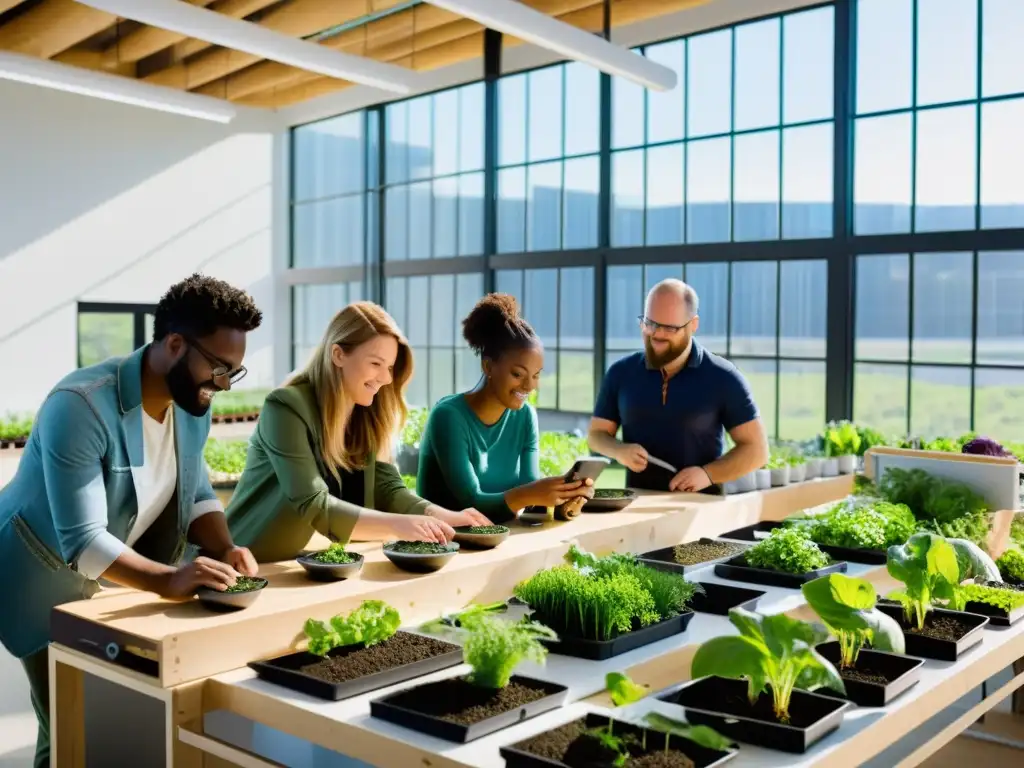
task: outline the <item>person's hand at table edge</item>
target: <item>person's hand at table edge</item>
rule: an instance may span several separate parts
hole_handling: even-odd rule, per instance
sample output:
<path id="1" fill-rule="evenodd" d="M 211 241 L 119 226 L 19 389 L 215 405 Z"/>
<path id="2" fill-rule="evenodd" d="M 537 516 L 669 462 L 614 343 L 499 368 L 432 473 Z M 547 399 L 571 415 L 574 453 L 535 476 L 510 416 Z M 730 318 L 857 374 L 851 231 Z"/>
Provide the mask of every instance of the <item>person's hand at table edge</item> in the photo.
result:
<path id="1" fill-rule="evenodd" d="M 699 492 L 711 486 L 713 482 L 708 472 L 702 467 L 697 466 L 695 467 L 688 467 L 681 470 L 674 476 L 669 485 L 669 490 L 675 492 Z"/>

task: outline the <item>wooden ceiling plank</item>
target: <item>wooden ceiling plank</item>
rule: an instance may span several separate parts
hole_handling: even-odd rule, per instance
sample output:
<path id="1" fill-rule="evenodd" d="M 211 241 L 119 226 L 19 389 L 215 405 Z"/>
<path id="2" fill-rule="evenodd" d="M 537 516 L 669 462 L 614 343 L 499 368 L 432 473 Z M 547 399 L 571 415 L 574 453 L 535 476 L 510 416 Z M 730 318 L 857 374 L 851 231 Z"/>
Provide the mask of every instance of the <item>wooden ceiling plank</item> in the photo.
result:
<path id="1" fill-rule="evenodd" d="M 0 27 L 0 49 L 12 51 L 45 59 L 49 59 L 69 49 L 115 24 L 118 17 L 71 0 L 45 0 Z"/>
<path id="2" fill-rule="evenodd" d="M 113 60 L 105 51 L 93 51 L 80 48 L 72 48 L 52 58 L 58 62 L 81 68 L 103 71 L 132 78 L 136 78 L 136 67 L 134 62 Z"/>
<path id="3" fill-rule="evenodd" d="M 419 35 L 449 24 L 465 20 L 455 14 L 430 5 L 422 5 L 412 8 L 408 13 L 400 13 L 344 32 L 323 42 L 323 46 L 336 50 L 386 61 L 375 53 L 379 47 L 405 41 L 409 48 L 413 30 Z M 319 75 L 276 62 L 264 61 L 243 71 L 193 90 L 199 93 L 236 100 L 261 91 L 291 87 L 319 77 Z"/>
<path id="4" fill-rule="evenodd" d="M 281 1 L 279 0 L 221 0 L 213 9 L 226 16 L 238 19 L 243 19 Z M 175 42 L 171 54 L 172 61 L 178 63 L 193 55 L 211 47 L 211 43 L 193 38 L 186 38 Z"/>
<path id="5" fill-rule="evenodd" d="M 263 27 L 291 37 L 305 37 L 364 16 L 367 6 L 366 0 L 338 0 L 328 3 L 323 0 L 294 0 L 280 8 L 270 11 L 258 24 Z M 198 57 L 193 61 L 176 64 L 153 73 L 144 78 L 147 82 L 186 89 L 199 87 L 263 60 L 250 54 L 218 48 Z"/>
<path id="6" fill-rule="evenodd" d="M 106 55 L 116 61 L 136 62 L 187 38 L 185 35 L 155 27 L 143 26 L 109 45 L 105 51 Z M 204 7 L 211 5 L 214 0 L 184 0 L 190 5 Z"/>
<path id="7" fill-rule="evenodd" d="M 9 10 L 13 9 L 23 2 L 23 0 L 0 0 L 0 13 L 3 13 Z"/>

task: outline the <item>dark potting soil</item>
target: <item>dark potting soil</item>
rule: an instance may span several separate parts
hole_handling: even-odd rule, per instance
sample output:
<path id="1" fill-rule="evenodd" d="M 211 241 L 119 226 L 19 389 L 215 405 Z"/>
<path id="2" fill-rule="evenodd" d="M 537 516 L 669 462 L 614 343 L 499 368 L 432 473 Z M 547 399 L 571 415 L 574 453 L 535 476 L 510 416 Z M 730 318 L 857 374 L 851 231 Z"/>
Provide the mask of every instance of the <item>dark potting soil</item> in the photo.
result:
<path id="1" fill-rule="evenodd" d="M 513 680 L 505 688 L 499 689 L 482 688 L 471 683 L 464 677 L 447 679 L 425 684 L 388 697 L 390 704 L 457 724 L 471 725 L 519 708 L 550 695 L 551 690 L 540 687 L 536 687 Z"/>
<path id="2" fill-rule="evenodd" d="M 708 701 L 703 702 L 702 708 L 711 711 L 748 717 L 770 723 L 777 723 L 781 722 L 775 715 L 773 707 L 773 698 L 769 690 L 761 694 L 752 706 L 745 695 L 736 695 L 712 689 Z M 799 728 L 807 728 L 822 718 L 824 714 L 818 705 L 818 701 L 812 698 L 794 697 L 789 703 L 789 720 L 786 724 Z"/>
<path id="3" fill-rule="evenodd" d="M 397 553 L 418 554 L 444 554 L 455 551 L 456 547 L 448 544 L 441 544 L 430 542 L 396 541 L 385 544 L 383 548 Z"/>
<path id="4" fill-rule="evenodd" d="M 743 552 L 746 548 L 742 546 L 720 542 L 691 542 L 674 547 L 674 554 L 675 562 L 682 565 L 691 565 L 731 556 Z"/>
<path id="5" fill-rule="evenodd" d="M 916 623 L 910 626 L 903 625 L 904 632 L 937 639 L 955 642 L 968 633 L 973 627 L 953 617 L 945 616 L 938 616 L 930 612 L 926 617 L 924 629 L 918 629 Z"/>
<path id="6" fill-rule="evenodd" d="M 266 581 L 261 578 L 256 578 L 244 576 L 238 576 L 235 584 L 225 590 L 228 593 L 239 593 L 248 592 L 260 589 L 266 586 Z"/>
<path id="7" fill-rule="evenodd" d="M 618 755 L 615 751 L 606 747 L 596 738 L 587 734 L 585 719 L 578 719 L 517 744 L 516 748 L 542 758 L 563 763 L 571 768 L 594 768 L 598 766 L 614 766 Z M 695 763 L 683 753 L 675 749 L 665 752 L 659 749 L 646 752 L 639 743 L 628 743 L 630 758 L 626 764 L 631 767 L 650 768 L 694 768 Z M 662 744 L 661 737 L 655 736 Z"/>
<path id="8" fill-rule="evenodd" d="M 632 495 L 630 491 L 619 489 L 595 489 L 593 499 L 618 500 L 628 498 Z"/>
<path id="9" fill-rule="evenodd" d="M 458 650 L 458 646 L 428 637 L 402 632 L 381 643 L 368 647 L 359 646 L 334 649 L 326 658 L 300 668 L 299 672 L 319 678 L 331 683 L 342 683 Z"/>
<path id="10" fill-rule="evenodd" d="M 467 526 L 457 527 L 454 529 L 457 534 L 480 535 L 489 535 L 507 533 L 510 529 L 504 526 L 496 525 L 488 526 Z"/>
<path id="11" fill-rule="evenodd" d="M 993 581 L 987 581 L 983 580 L 974 582 L 981 586 L 985 586 L 1000 589 L 1008 589 L 1018 591 L 1024 591 L 1024 583 Z"/>
<path id="12" fill-rule="evenodd" d="M 843 679 L 859 682 L 883 685 L 887 684 L 892 681 L 884 674 L 878 671 L 873 670 L 869 667 L 861 667 L 859 661 L 858 666 L 851 668 L 838 668 L 840 675 Z"/>

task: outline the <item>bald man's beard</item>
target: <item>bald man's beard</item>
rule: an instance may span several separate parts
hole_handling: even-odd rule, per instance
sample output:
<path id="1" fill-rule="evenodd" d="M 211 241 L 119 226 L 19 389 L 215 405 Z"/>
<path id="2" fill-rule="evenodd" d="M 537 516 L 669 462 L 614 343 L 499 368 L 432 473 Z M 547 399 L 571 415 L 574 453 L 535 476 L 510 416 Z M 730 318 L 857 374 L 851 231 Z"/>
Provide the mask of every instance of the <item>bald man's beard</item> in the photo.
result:
<path id="1" fill-rule="evenodd" d="M 648 365 L 652 368 L 660 370 L 684 354 L 690 342 L 689 334 L 682 334 L 682 338 L 668 342 L 668 346 L 663 351 L 659 352 L 654 349 L 652 336 L 644 336 L 645 356 Z"/>

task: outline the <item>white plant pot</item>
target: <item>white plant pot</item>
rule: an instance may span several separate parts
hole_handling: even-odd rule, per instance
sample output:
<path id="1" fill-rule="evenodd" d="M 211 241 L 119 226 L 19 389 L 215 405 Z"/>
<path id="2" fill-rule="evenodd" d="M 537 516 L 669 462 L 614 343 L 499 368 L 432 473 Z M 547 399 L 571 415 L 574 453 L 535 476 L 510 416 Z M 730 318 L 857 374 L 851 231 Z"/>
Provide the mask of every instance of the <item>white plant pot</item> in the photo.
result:
<path id="1" fill-rule="evenodd" d="M 808 458 L 806 462 L 806 470 L 805 479 L 809 480 L 821 477 L 823 460 L 819 458 Z"/>
<path id="2" fill-rule="evenodd" d="M 752 472 L 737 479 L 735 483 L 737 489 L 736 493 L 745 493 L 755 491 L 757 488 L 756 476 L 754 472 Z"/>
<path id="3" fill-rule="evenodd" d="M 839 473 L 839 458 L 831 457 L 822 460 L 821 477 L 836 477 Z"/>
<path id="4" fill-rule="evenodd" d="M 857 465 L 857 456 L 853 455 L 845 455 L 837 458 L 838 466 L 838 472 L 842 474 L 851 474 L 856 471 Z"/>
<path id="5" fill-rule="evenodd" d="M 806 479 L 808 467 L 806 463 L 801 464 L 794 464 L 789 467 L 789 483 L 797 483 L 802 482 Z"/>
<path id="6" fill-rule="evenodd" d="M 790 481 L 790 467 L 788 466 L 777 468 L 773 468 L 769 470 L 770 474 L 770 483 L 772 487 L 780 487 L 788 485 Z"/>
<path id="7" fill-rule="evenodd" d="M 767 469 L 757 469 L 755 473 L 756 490 L 768 490 L 771 486 L 771 471 Z"/>
<path id="8" fill-rule="evenodd" d="M 727 496 L 736 494 L 740 492 L 738 482 L 736 481 L 730 481 L 722 484 L 722 488 L 723 494 Z"/>

